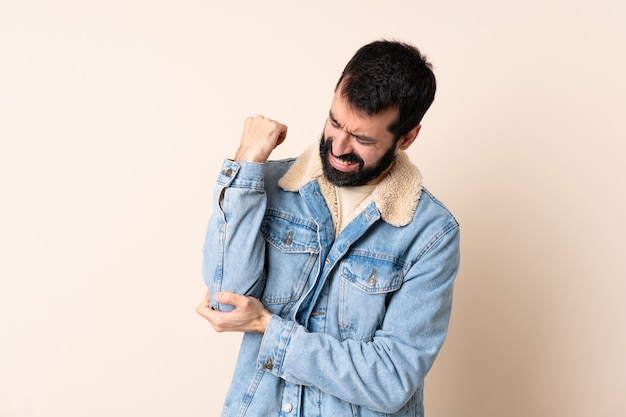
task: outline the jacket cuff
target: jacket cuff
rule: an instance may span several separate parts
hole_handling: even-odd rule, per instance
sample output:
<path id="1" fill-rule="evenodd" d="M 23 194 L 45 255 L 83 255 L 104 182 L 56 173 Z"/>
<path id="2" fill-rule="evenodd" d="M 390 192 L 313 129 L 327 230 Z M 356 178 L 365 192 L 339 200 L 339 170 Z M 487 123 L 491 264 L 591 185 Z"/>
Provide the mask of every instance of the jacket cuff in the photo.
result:
<path id="1" fill-rule="evenodd" d="M 286 320 L 277 315 L 273 315 L 264 333 L 257 359 L 257 369 L 269 372 L 278 377 L 283 374 L 282 367 L 287 349 L 292 335 L 297 327 L 295 322 Z"/>
<path id="2" fill-rule="evenodd" d="M 263 171 L 263 164 L 250 162 L 237 162 L 226 159 L 223 163 L 217 179 L 217 184 L 228 187 L 232 186 L 244 188 L 249 188 L 261 190 L 264 190 Z"/>

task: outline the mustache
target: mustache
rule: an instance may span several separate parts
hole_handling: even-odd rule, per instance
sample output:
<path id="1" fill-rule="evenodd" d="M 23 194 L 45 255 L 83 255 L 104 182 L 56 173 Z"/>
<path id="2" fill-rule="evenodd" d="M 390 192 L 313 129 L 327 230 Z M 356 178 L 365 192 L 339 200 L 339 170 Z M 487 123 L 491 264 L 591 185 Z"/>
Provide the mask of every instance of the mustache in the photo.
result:
<path id="1" fill-rule="evenodd" d="M 344 162 L 351 163 L 358 163 L 362 166 L 364 163 L 363 159 L 356 153 L 352 152 L 348 154 L 340 155 L 335 155 L 332 149 L 332 139 L 329 138 L 325 140 L 324 146 L 328 152 L 329 152 L 336 158 Z"/>

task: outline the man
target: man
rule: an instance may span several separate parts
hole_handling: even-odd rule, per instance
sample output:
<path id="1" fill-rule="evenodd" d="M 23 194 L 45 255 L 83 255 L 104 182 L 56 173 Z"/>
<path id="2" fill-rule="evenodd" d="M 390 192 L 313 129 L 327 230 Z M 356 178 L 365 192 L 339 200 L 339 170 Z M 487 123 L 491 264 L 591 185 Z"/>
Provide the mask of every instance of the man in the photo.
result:
<path id="1" fill-rule="evenodd" d="M 203 272 L 209 291 L 197 310 L 217 331 L 245 331 L 232 383 L 224 405 L 223 416 L 423 416 L 423 381 L 445 338 L 450 315 L 453 281 L 459 265 L 459 234 L 457 221 L 421 184 L 420 174 L 404 152 L 417 138 L 422 117 L 434 99 L 435 81 L 430 65 L 415 47 L 399 42 L 379 41 L 363 46 L 348 63 L 339 80 L 320 142 L 296 159 L 268 161 L 271 152 L 286 139 L 287 126 L 261 116 L 247 119 L 235 158 L 224 162 L 215 191 L 215 202 L 206 237 Z"/>

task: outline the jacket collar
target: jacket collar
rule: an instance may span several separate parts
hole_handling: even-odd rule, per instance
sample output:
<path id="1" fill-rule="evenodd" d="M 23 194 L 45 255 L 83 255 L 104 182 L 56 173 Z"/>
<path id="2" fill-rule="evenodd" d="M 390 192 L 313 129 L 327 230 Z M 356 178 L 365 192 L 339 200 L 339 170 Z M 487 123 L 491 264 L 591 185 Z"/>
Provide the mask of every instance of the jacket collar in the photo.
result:
<path id="1" fill-rule="evenodd" d="M 411 163 L 405 152 L 399 151 L 393 166 L 389 173 L 376 187 L 372 193 L 371 198 L 379 211 L 383 220 L 394 226 L 405 226 L 412 221 L 422 190 L 421 174 L 418 168 Z M 317 180 L 321 191 L 330 206 L 331 212 L 336 213 L 336 195 L 333 184 L 324 177 L 319 152 L 319 145 L 314 145 L 305 151 L 301 156 L 297 158 L 289 169 L 279 181 L 279 186 L 286 191 L 296 192 L 303 186 L 312 181 Z"/>

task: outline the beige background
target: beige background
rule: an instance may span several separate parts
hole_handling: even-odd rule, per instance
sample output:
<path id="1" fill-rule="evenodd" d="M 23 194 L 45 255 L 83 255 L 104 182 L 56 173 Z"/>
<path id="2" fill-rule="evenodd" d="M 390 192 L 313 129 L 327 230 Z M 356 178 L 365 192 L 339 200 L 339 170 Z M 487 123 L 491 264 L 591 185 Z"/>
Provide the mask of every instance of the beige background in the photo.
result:
<path id="1" fill-rule="evenodd" d="M 423 171 L 427 186 L 454 211 L 461 223 L 463 253 L 449 338 L 427 381 L 426 404 L 428 417 L 469 416 L 491 417 L 626 416 L 626 303 L 624 162 L 626 96 L 626 4 L 622 0 L 396 1 L 237 2 L 144 0 L 0 0 L 0 370 L 0 417 L 217 416 L 229 381 L 240 337 L 217 334 L 193 311 L 205 292 L 200 276 L 201 246 L 216 172 L 223 157 L 233 156 L 244 116 L 261 113 L 289 124 L 289 137 L 275 157 L 295 155 L 319 137 L 339 73 L 355 49 L 382 36 L 414 42 L 432 59 L 439 82 L 438 96 L 410 153 Z"/>

